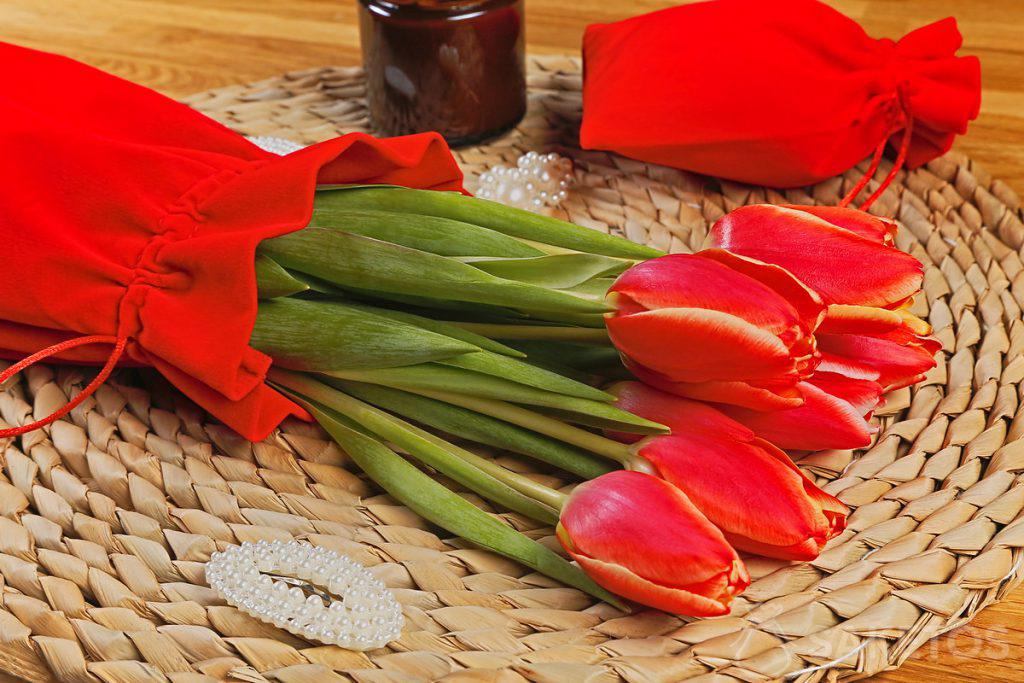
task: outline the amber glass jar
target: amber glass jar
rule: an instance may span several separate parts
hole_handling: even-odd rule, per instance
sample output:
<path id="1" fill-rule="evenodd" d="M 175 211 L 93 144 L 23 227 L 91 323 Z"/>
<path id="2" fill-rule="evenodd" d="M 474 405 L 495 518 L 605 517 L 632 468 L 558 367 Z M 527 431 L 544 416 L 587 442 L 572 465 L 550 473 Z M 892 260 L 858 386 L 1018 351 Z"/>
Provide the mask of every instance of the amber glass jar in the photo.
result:
<path id="1" fill-rule="evenodd" d="M 453 145 L 474 143 L 511 128 L 523 117 L 526 107 L 523 0 L 360 0 L 360 27 L 370 113 L 375 128 L 386 136 L 438 130 Z"/>

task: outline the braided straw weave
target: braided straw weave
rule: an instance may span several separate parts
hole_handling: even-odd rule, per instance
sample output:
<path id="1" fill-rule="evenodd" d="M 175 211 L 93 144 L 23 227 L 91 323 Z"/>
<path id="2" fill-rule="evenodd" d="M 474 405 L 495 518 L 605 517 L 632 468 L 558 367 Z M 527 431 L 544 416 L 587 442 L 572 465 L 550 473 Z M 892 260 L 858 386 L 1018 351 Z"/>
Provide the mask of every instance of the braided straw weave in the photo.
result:
<path id="1" fill-rule="evenodd" d="M 124 371 L 64 420 L 15 440 L 0 441 L 0 670 L 31 680 L 88 681 L 358 681 L 677 681 L 848 680 L 898 665 L 928 639 L 966 622 L 1019 583 L 1024 531 L 1024 453 L 1021 381 L 1024 376 L 1024 265 L 1019 254 L 1024 238 L 1018 197 L 966 159 L 952 153 L 915 172 L 902 174 L 874 209 L 902 221 L 899 245 L 925 263 L 925 291 L 914 312 L 930 320 L 943 344 L 941 363 L 920 386 L 890 395 L 875 444 L 862 452 L 821 452 L 798 463 L 854 509 L 849 528 L 813 563 L 751 560 L 752 585 L 727 618 L 689 621 L 653 611 L 627 615 L 499 557 L 448 537 L 364 481 L 339 449 L 314 426 L 291 421 L 261 444 L 245 442 L 145 372 Z M 554 150 L 574 158 L 578 183 L 563 210 L 573 222 L 679 252 L 699 247 L 711 223 L 734 207 L 753 202 L 836 203 L 861 170 L 812 188 L 782 193 L 718 181 L 574 147 L 581 104 L 579 62 L 565 57 L 531 60 L 531 111 L 516 131 L 492 144 L 457 153 L 470 175 L 488 164 L 512 164 L 524 150 Z M 204 584 L 203 564 L 217 548 L 247 540 L 300 538 L 347 553 L 389 583 L 404 606 L 408 624 L 400 640 L 381 650 L 357 653 L 309 642 L 253 620 L 225 603 Z M 197 95 L 188 103 L 248 135 L 276 135 L 308 143 L 367 125 L 359 70 L 320 69 Z M 0 424 L 19 425 L 51 412 L 84 386 L 91 369 L 34 367 L 0 392 Z M 548 543 L 553 532 L 517 515 L 501 514 L 508 523 Z M 529 473 L 534 463 L 496 455 L 504 465 Z M 546 484 L 570 484 L 548 472 L 536 473 Z"/>

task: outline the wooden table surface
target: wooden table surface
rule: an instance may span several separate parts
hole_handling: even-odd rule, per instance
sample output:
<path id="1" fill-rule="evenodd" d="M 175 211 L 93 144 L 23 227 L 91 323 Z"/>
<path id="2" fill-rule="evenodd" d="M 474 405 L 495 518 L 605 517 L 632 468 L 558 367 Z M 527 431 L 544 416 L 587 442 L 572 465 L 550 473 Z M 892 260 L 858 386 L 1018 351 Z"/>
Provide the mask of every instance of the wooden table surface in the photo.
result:
<path id="1" fill-rule="evenodd" d="M 360 57 L 354 0 L 1 0 L 0 5 L 0 40 L 65 54 L 178 97 L 223 85 L 260 79 L 286 71 L 329 64 L 357 64 Z M 828 0 L 831 4 L 861 22 L 872 35 L 897 38 L 913 28 L 950 15 L 958 17 L 965 39 L 965 52 L 982 58 L 984 88 L 981 115 L 957 146 L 1024 195 L 1024 0 Z M 1004 602 L 983 612 L 971 625 L 926 644 L 901 669 L 871 679 L 878 682 L 955 681 L 1024 681 L 1024 588 Z M 675 4 L 661 0 L 527 0 L 529 50 L 539 53 L 576 53 L 585 24 L 608 21 Z"/>

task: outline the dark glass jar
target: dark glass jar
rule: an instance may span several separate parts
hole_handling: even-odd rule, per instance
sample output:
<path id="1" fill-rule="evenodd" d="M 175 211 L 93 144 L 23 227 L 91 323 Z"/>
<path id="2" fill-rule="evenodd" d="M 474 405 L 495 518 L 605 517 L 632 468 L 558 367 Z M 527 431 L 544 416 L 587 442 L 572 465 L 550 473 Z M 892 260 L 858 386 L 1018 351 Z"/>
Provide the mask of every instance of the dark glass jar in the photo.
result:
<path id="1" fill-rule="evenodd" d="M 526 107 L 523 0 L 360 0 L 360 26 L 370 117 L 376 129 L 387 136 L 437 130 L 453 145 L 477 142 L 513 127 L 523 117 Z"/>

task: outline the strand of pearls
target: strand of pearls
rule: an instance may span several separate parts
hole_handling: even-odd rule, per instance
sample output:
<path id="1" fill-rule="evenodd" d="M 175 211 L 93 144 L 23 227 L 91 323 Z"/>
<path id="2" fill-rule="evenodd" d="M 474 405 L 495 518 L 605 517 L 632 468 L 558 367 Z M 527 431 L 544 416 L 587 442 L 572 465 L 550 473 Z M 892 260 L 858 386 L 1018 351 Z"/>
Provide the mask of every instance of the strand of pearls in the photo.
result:
<path id="1" fill-rule="evenodd" d="M 249 136 L 247 139 L 254 144 L 264 150 L 279 155 L 286 155 L 304 148 L 304 146 L 287 139 L 271 136 Z"/>
<path id="2" fill-rule="evenodd" d="M 360 651 L 376 649 L 400 636 L 403 620 L 401 609 L 394 596 L 383 584 L 359 564 L 336 552 L 298 542 L 260 541 L 256 543 L 247 542 L 213 554 L 206 566 L 206 581 L 230 604 L 260 620 L 305 638 Z M 283 580 L 276 580 L 263 572 L 274 572 L 325 588 L 343 599 L 326 602 L 317 594 L 307 595 L 302 589 Z"/>
<path id="3" fill-rule="evenodd" d="M 479 176 L 476 196 L 519 208 L 537 212 L 549 206 L 556 206 L 566 199 L 573 179 L 571 160 L 554 153 L 542 154 L 532 151 L 519 157 L 516 167 L 501 166 L 493 167 Z"/>

